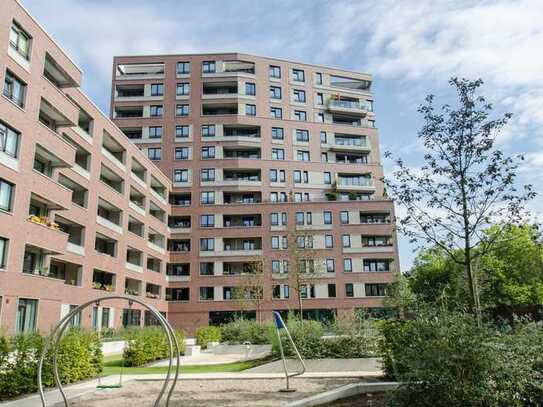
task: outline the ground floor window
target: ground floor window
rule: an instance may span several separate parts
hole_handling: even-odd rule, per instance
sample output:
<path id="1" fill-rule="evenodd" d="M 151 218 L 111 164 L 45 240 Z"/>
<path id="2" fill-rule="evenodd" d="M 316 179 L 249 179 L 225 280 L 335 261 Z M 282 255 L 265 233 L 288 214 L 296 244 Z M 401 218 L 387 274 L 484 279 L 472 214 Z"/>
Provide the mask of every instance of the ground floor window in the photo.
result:
<path id="1" fill-rule="evenodd" d="M 239 319 L 256 320 L 256 311 L 209 311 L 209 325 L 216 325 L 214 326 L 225 324 L 233 321 Z"/>
<path id="2" fill-rule="evenodd" d="M 20 298 L 18 302 L 17 314 L 16 323 L 16 333 L 18 334 L 34 332 L 36 329 L 36 321 L 38 306 L 38 300 L 34 299 L 30 299 Z"/>
<path id="3" fill-rule="evenodd" d="M 156 317 L 148 310 L 146 310 L 144 316 L 144 325 L 147 326 L 160 326 L 160 323 Z M 166 313 L 164 312 L 160 312 L 162 316 L 166 318 Z"/>
<path id="4" fill-rule="evenodd" d="M 122 323 L 124 328 L 125 327 L 139 326 L 141 325 L 140 320 L 141 322 L 141 312 L 140 310 L 130 309 L 123 309 Z"/>

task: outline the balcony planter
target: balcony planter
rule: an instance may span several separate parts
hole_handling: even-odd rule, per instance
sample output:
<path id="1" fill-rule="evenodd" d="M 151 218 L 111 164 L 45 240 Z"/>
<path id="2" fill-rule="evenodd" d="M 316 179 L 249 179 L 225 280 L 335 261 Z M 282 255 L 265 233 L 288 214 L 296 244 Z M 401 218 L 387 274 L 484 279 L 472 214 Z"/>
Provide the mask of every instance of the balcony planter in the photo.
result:
<path id="1" fill-rule="evenodd" d="M 159 299 L 161 297 L 157 294 L 150 293 L 146 293 L 146 297 L 149 298 L 155 299 Z"/>
<path id="2" fill-rule="evenodd" d="M 326 191 L 325 196 L 328 201 L 336 201 L 337 199 L 337 194 L 335 193 L 327 192 Z"/>

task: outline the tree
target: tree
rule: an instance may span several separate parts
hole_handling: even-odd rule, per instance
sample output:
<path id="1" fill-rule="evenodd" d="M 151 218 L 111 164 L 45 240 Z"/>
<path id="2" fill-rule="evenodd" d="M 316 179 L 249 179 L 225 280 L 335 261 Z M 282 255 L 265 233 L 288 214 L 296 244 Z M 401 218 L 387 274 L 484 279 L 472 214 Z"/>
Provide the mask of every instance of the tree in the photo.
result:
<path id="1" fill-rule="evenodd" d="M 265 280 L 264 265 L 262 259 L 253 259 L 244 263 L 242 273 L 240 276 L 239 284 L 233 289 L 233 299 L 240 303 L 243 312 L 248 308 L 250 309 L 254 308 L 256 312 L 256 319 L 260 325 L 262 322 L 262 313 L 261 311 L 264 300 L 264 290 Z"/>
<path id="2" fill-rule="evenodd" d="M 301 231 L 294 231 L 287 234 L 287 242 L 290 266 L 288 272 L 289 290 L 295 293 L 298 303 L 298 311 L 300 316 L 300 320 L 303 320 L 303 300 L 307 295 L 308 286 L 325 268 L 324 260 L 318 256 L 318 252 L 313 247 L 313 236 Z"/>
<path id="3" fill-rule="evenodd" d="M 505 218 L 512 223 L 521 222 L 523 215 L 523 204 L 535 196 L 530 185 L 525 185 L 519 190 L 516 184 L 516 171 L 523 156 L 506 156 L 496 145 L 496 138 L 511 117 L 509 113 L 495 119 L 491 118 L 492 106 L 484 97 L 477 94 L 478 88 L 484 83 L 481 79 L 473 81 L 453 77 L 449 82 L 455 89 L 458 95 L 459 106 L 455 109 L 445 103 L 438 112 L 434 104 L 434 95 L 426 96 L 426 103 L 417 110 L 423 115 L 424 124 L 418 136 L 425 149 L 423 166 L 419 169 L 409 168 L 400 157 L 395 159 L 397 167 L 391 179 L 384 179 L 388 195 L 405 208 L 407 213 L 397 224 L 400 230 L 414 242 L 438 247 L 463 268 L 469 283 L 471 301 L 470 306 L 479 313 L 477 286 L 472 269 L 474 260 L 492 250 L 495 241 L 500 239 L 501 231 L 497 230 L 490 239 L 484 239 L 483 229 Z"/>

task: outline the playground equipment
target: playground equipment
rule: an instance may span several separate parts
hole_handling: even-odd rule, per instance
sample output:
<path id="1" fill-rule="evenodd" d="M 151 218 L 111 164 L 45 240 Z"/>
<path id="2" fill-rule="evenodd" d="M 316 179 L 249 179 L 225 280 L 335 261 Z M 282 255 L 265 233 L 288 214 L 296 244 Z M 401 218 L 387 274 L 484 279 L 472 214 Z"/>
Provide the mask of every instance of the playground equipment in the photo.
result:
<path id="1" fill-rule="evenodd" d="M 278 342 L 281 356 L 283 364 L 283 368 L 285 373 L 286 383 L 286 387 L 278 391 L 283 392 L 293 392 L 297 390 L 290 387 L 290 378 L 302 375 L 306 370 L 305 364 L 290 334 L 287 327 L 282 318 L 279 312 L 273 311 Z M 280 330 L 284 329 L 287 336 L 302 367 L 300 371 L 293 373 L 289 374 L 283 348 Z"/>
<path id="2" fill-rule="evenodd" d="M 69 407 L 67 397 L 60 380 L 57 363 L 57 357 L 60 341 L 65 330 L 74 316 L 89 306 L 93 304 L 99 305 L 101 301 L 110 300 L 126 300 L 131 307 L 135 302 L 150 311 L 156 319 L 157 318 L 166 334 L 168 340 L 169 358 L 168 370 L 164 382 L 154 403 L 154 407 L 158 407 L 167 389 L 170 382 L 170 378 L 173 365 L 173 353 L 175 347 L 176 361 L 175 374 L 169 388 L 166 399 L 166 407 L 168 406 L 179 376 L 180 361 L 179 352 L 179 345 L 173 329 L 169 323 L 157 309 L 133 297 L 122 295 L 108 295 L 95 300 L 89 301 L 75 308 L 59 321 L 48 337 L 45 343 L 39 360 L 37 377 L 39 393 L 43 407 L 47 407 L 47 402 L 45 397 L 42 380 L 43 364 L 49 349 L 53 343 L 53 374 L 55 383 L 63 399 L 65 407 Z"/>

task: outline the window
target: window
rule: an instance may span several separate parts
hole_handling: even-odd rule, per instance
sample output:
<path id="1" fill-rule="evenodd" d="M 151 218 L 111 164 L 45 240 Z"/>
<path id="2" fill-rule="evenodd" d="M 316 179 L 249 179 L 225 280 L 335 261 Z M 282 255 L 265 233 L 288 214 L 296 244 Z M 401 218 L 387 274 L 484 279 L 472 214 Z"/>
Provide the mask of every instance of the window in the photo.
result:
<path id="1" fill-rule="evenodd" d="M 16 159 L 18 155 L 18 150 L 19 138 L 20 134 L 16 131 L 0 121 L 0 152 L 4 153 Z"/>
<path id="2" fill-rule="evenodd" d="M 10 71 L 6 70 L 3 92 L 4 96 L 5 96 L 20 107 L 24 107 L 24 102 L 26 90 L 26 84 L 20 80 L 13 74 Z"/>
<path id="3" fill-rule="evenodd" d="M 24 31 L 17 23 L 13 22 L 11 28 L 9 39 L 9 43 L 11 47 L 15 50 L 23 57 L 28 60 L 30 55 L 30 42 L 31 38 L 29 34 Z"/>
<path id="4" fill-rule="evenodd" d="M 163 115 L 163 106 L 161 105 L 151 105 L 150 108 L 150 117 L 162 117 Z"/>
<path id="5" fill-rule="evenodd" d="M 174 169 L 174 182 L 184 182 L 184 183 L 188 182 L 189 169 Z"/>
<path id="6" fill-rule="evenodd" d="M 282 236 L 282 248 L 286 250 L 288 247 L 288 240 L 287 236 Z M 286 261 L 283 262 L 284 272 L 286 273 L 288 270 L 288 262 Z"/>
<path id="7" fill-rule="evenodd" d="M 271 213 L 270 216 L 270 222 L 271 226 L 278 226 L 280 220 L 279 213 Z"/>
<path id="8" fill-rule="evenodd" d="M 322 93 L 318 93 L 316 94 L 316 98 L 315 100 L 317 105 L 324 105 L 324 100 L 323 95 Z"/>
<path id="9" fill-rule="evenodd" d="M 272 127 L 271 131 L 273 140 L 283 140 L 284 138 L 284 129 L 282 128 L 276 127 Z"/>
<path id="10" fill-rule="evenodd" d="M 334 284 L 328 284 L 328 298 L 335 298 L 336 296 L 336 285 Z"/>
<path id="11" fill-rule="evenodd" d="M 281 87 L 275 86 L 270 86 L 270 98 L 273 99 L 281 99 L 282 96 Z"/>
<path id="12" fill-rule="evenodd" d="M 270 78 L 281 78 L 281 68 L 278 66 L 270 65 L 269 68 L 269 74 Z"/>
<path id="13" fill-rule="evenodd" d="M 163 133 L 162 130 L 163 128 L 160 126 L 153 126 L 149 127 L 149 138 L 161 138 Z"/>
<path id="14" fill-rule="evenodd" d="M 271 248 L 275 250 L 278 250 L 280 247 L 280 241 L 279 236 L 271 236 Z"/>
<path id="15" fill-rule="evenodd" d="M 270 182 L 285 182 L 285 170 L 270 169 Z"/>
<path id="16" fill-rule="evenodd" d="M 323 220 L 324 224 L 329 225 L 333 224 L 332 223 L 332 212 L 330 211 L 324 211 L 323 214 Z"/>
<path id="17" fill-rule="evenodd" d="M 346 272 L 352 272 L 352 259 L 350 258 L 344 258 L 343 261 L 343 271 Z"/>
<path id="18" fill-rule="evenodd" d="M 282 193 L 275 192 L 271 192 L 270 195 L 270 201 L 273 202 L 287 202 L 287 196 L 286 192 L 280 192 Z"/>
<path id="19" fill-rule="evenodd" d="M 148 154 L 148 159 L 156 161 L 161 160 L 161 148 L 148 148 L 147 152 Z"/>
<path id="20" fill-rule="evenodd" d="M 305 103 L 306 101 L 306 97 L 305 92 L 304 90 L 294 89 L 293 93 L 294 95 L 294 101 L 296 102 Z"/>
<path id="21" fill-rule="evenodd" d="M 297 150 L 297 160 L 300 161 L 310 161 L 310 152 L 305 150 Z"/>
<path id="22" fill-rule="evenodd" d="M 368 119 L 367 122 L 368 127 L 373 128 L 377 127 L 375 125 L 375 120 L 372 120 Z"/>
<path id="23" fill-rule="evenodd" d="M 34 332 L 36 328 L 36 320 L 38 305 L 38 300 L 34 299 L 30 299 L 20 298 L 18 301 L 17 311 L 16 326 L 16 334 L 21 334 L 25 333 Z"/>
<path id="24" fill-rule="evenodd" d="M 392 245 L 390 241 L 388 236 L 361 236 L 362 246 L 376 247 L 385 246 L 390 246 Z"/>
<path id="25" fill-rule="evenodd" d="M 201 150 L 201 158 L 204 159 L 214 159 L 215 157 L 215 147 L 213 146 L 203 146 Z"/>
<path id="26" fill-rule="evenodd" d="M 205 168 L 201 169 L 201 181 L 204 182 L 208 182 L 215 181 L 215 169 L 213 168 Z"/>
<path id="27" fill-rule="evenodd" d="M 333 248 L 333 235 L 325 235 L 325 247 L 326 249 L 330 249 Z"/>
<path id="28" fill-rule="evenodd" d="M 190 109 L 188 104 L 180 104 L 176 105 L 176 116 L 180 117 L 187 116 L 190 114 Z"/>
<path id="29" fill-rule="evenodd" d="M 214 137 L 215 135 L 215 125 L 202 125 L 201 130 L 201 136 L 204 137 Z"/>
<path id="30" fill-rule="evenodd" d="M 322 73 L 317 72 L 316 74 L 315 72 L 315 84 L 320 85 L 324 84 L 323 83 L 323 77 Z"/>
<path id="31" fill-rule="evenodd" d="M 305 221 L 304 213 L 302 212 L 296 212 L 295 219 L 296 225 L 304 225 L 304 219 Z"/>
<path id="32" fill-rule="evenodd" d="M 386 260 L 364 260 L 363 263 L 363 268 L 364 272 L 386 272 L 390 271 L 390 261 Z"/>
<path id="33" fill-rule="evenodd" d="M 340 214 L 340 223 L 343 224 L 349 224 L 349 212 L 347 211 L 341 211 Z"/>
<path id="34" fill-rule="evenodd" d="M 386 296 L 387 286 L 387 284 L 382 283 L 378 283 L 370 284 L 366 283 L 365 285 L 364 283 L 365 289 L 365 295 L 368 297 L 377 297 L 375 296 L 381 297 Z"/>
<path id="35" fill-rule="evenodd" d="M 342 236 L 342 244 L 343 248 L 347 248 L 351 247 L 351 241 L 350 236 L 349 234 L 345 234 L 343 235 Z"/>
<path id="36" fill-rule="evenodd" d="M 189 158 L 189 147 L 176 147 L 175 150 L 175 159 L 178 160 L 188 160 Z"/>
<path id="37" fill-rule="evenodd" d="M 151 96 L 163 96 L 164 85 L 162 84 L 151 84 Z"/>
<path id="38" fill-rule="evenodd" d="M 336 272 L 335 271 L 335 263 L 334 259 L 326 259 L 326 271 L 330 273 Z M 335 285 L 334 286 L 335 288 Z M 334 295 L 335 297 L 335 294 Z"/>
<path id="39" fill-rule="evenodd" d="M 205 73 L 215 73 L 216 71 L 216 66 L 215 61 L 206 61 L 202 62 L 202 72 Z"/>
<path id="40" fill-rule="evenodd" d="M 332 183 L 331 178 L 331 173 L 329 172 L 324 172 L 324 184 L 330 185 Z"/>
<path id="41" fill-rule="evenodd" d="M 204 263 L 200 263 L 200 275 L 214 275 L 214 263 L 210 262 L 202 262 Z"/>
<path id="42" fill-rule="evenodd" d="M 214 287 L 200 287 L 199 299 L 202 300 L 213 300 L 214 298 Z"/>
<path id="43" fill-rule="evenodd" d="M 178 138 L 188 138 L 190 135 L 190 126 L 188 125 L 176 125 L 175 132 L 175 137 Z"/>
<path id="44" fill-rule="evenodd" d="M 8 243 L 8 239 L 0 237 L 0 269 L 5 269 L 5 268 L 7 264 L 7 255 Z"/>
<path id="45" fill-rule="evenodd" d="M 327 133 L 325 131 L 321 131 L 320 134 L 320 143 L 323 144 L 327 144 Z"/>
<path id="46" fill-rule="evenodd" d="M 285 158 L 284 153 L 284 149 L 276 148 L 272 148 L 272 160 L 284 160 Z"/>
<path id="47" fill-rule="evenodd" d="M 292 73 L 293 79 L 294 81 L 303 82 L 305 81 L 305 74 L 303 70 L 297 69 L 292 69 Z"/>
<path id="48" fill-rule="evenodd" d="M 223 300 L 231 300 L 233 297 L 233 287 L 223 287 Z"/>
<path id="49" fill-rule="evenodd" d="M 354 288 L 352 283 L 348 283 L 346 284 L 345 285 L 345 296 L 350 298 L 354 297 Z"/>
<path id="50" fill-rule="evenodd" d="M 298 129 L 296 131 L 296 141 L 303 142 L 309 142 L 309 132 L 308 130 Z"/>
<path id="51" fill-rule="evenodd" d="M 282 117 L 282 109 L 277 107 L 271 107 L 270 110 L 270 114 L 272 118 L 281 119 Z"/>
<path id="52" fill-rule="evenodd" d="M 215 202 L 215 192 L 213 191 L 203 191 L 205 192 L 201 192 L 201 198 L 200 202 L 203 204 L 214 204 Z"/>
<path id="53" fill-rule="evenodd" d="M 323 114 L 322 112 L 317 114 L 317 122 L 322 123 L 326 122 L 325 121 L 324 112 Z"/>
<path id="54" fill-rule="evenodd" d="M 176 91 L 176 95 L 181 96 L 191 95 L 190 94 L 190 84 L 186 82 L 184 83 L 177 83 Z"/>
<path id="55" fill-rule="evenodd" d="M 13 198 L 15 186 L 13 184 L 6 181 L 0 178 L 0 210 L 11 212 L 13 203 Z"/>
<path id="56" fill-rule="evenodd" d="M 200 220 L 200 226 L 203 227 L 207 228 L 210 227 L 215 227 L 214 216 L 213 214 L 210 215 L 201 215 Z"/>
<path id="57" fill-rule="evenodd" d="M 256 116 L 256 105 L 252 104 L 246 104 L 245 107 L 245 114 L 251 116 Z"/>
<path id="58" fill-rule="evenodd" d="M 190 72 L 190 62 L 182 61 L 181 62 L 177 62 L 176 71 L 177 74 L 189 74 Z"/>
<path id="59" fill-rule="evenodd" d="M 307 115 L 305 111 L 295 110 L 294 113 L 295 119 L 299 121 L 307 121 Z"/>
<path id="60" fill-rule="evenodd" d="M 256 85 L 253 83 L 245 83 L 245 94 L 253 96 L 256 95 Z"/>
<path id="61" fill-rule="evenodd" d="M 201 238 L 200 241 L 200 251 L 213 251 L 214 249 L 214 238 Z"/>
<path id="62" fill-rule="evenodd" d="M 321 155 L 321 162 L 325 163 L 328 162 L 328 153 L 326 152 L 322 152 Z"/>

